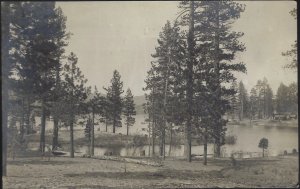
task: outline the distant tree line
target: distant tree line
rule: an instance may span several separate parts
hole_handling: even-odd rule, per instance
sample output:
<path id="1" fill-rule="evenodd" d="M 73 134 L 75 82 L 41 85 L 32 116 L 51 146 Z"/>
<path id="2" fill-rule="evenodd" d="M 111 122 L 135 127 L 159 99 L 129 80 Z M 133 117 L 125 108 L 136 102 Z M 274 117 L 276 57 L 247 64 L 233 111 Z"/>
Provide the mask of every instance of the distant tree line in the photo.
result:
<path id="1" fill-rule="evenodd" d="M 287 86 L 281 83 L 277 90 L 277 94 L 274 94 L 272 88 L 270 87 L 266 78 L 262 80 L 258 80 L 256 84 L 251 90 L 249 95 L 242 81 L 240 81 L 238 85 L 234 83 L 232 86 L 238 93 L 231 98 L 231 106 L 233 107 L 232 111 L 228 112 L 229 118 L 240 121 L 245 118 L 250 119 L 267 119 L 272 118 L 274 113 L 294 113 L 294 114 L 298 112 L 298 95 L 297 84 L 294 82 Z"/>

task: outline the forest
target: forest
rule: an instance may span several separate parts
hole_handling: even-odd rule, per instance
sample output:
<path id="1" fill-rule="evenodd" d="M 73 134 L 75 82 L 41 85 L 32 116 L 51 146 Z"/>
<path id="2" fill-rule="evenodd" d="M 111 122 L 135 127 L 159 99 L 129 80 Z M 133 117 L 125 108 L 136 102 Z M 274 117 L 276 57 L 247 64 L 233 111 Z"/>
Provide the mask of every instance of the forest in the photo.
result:
<path id="1" fill-rule="evenodd" d="M 251 90 L 247 91 L 243 81 L 237 79 L 236 73 L 242 73 L 247 74 L 247 64 L 236 59 L 237 54 L 242 54 L 246 49 L 246 45 L 239 40 L 245 34 L 240 31 L 232 31 L 232 24 L 239 19 L 246 7 L 242 2 L 226 1 L 183 1 L 178 3 L 179 14 L 176 19 L 167 21 L 158 36 L 154 54 L 150 54 L 154 61 L 149 62 L 151 66 L 147 73 L 144 89 L 146 102 L 142 107 L 147 117 L 144 121 L 149 124 L 148 135 L 152 145 L 151 156 L 156 157 L 154 146 L 156 141 L 159 146 L 159 156 L 164 159 L 166 155 L 166 144 L 167 136 L 173 137 L 174 128 L 178 128 L 184 136 L 184 155 L 187 162 L 192 162 L 192 140 L 201 137 L 204 147 L 203 164 L 207 166 L 208 158 L 208 144 L 214 143 L 214 158 L 221 157 L 221 148 L 225 143 L 226 132 L 228 123 L 234 121 L 268 119 L 274 119 L 274 114 L 298 114 L 298 91 L 296 82 L 286 85 L 281 83 L 277 91 L 273 91 L 268 82 L 268 78 L 261 78 Z M 103 86 L 104 93 L 100 93 L 96 86 L 87 85 L 88 80 L 78 65 L 79 60 L 74 52 L 67 54 L 65 50 L 72 35 L 66 26 L 67 18 L 60 7 L 57 7 L 55 2 L 1 2 L 2 37 L 2 159 L 3 175 L 6 175 L 7 159 L 9 148 L 18 144 L 18 148 L 27 148 L 23 144 L 27 135 L 36 134 L 35 126 L 35 117 L 39 117 L 41 121 L 39 135 L 39 152 L 43 154 L 47 151 L 46 146 L 51 145 L 52 151 L 59 147 L 59 135 L 61 127 L 69 129 L 70 158 L 74 158 L 74 127 L 79 124 L 84 127 L 83 131 L 90 148 L 90 156 L 94 155 L 96 125 L 103 124 L 107 127 L 112 127 L 112 132 L 116 134 L 116 127 L 126 127 L 128 136 L 131 125 L 135 125 L 136 107 L 133 94 L 130 88 L 124 91 L 122 78 L 118 70 L 113 71 L 109 86 Z M 289 50 L 281 55 L 292 59 L 290 64 L 281 69 L 297 70 L 297 41 Z M 52 143 L 47 145 L 45 137 L 46 119 L 53 119 Z M 296 9 L 291 11 L 291 15 L 296 18 Z"/>

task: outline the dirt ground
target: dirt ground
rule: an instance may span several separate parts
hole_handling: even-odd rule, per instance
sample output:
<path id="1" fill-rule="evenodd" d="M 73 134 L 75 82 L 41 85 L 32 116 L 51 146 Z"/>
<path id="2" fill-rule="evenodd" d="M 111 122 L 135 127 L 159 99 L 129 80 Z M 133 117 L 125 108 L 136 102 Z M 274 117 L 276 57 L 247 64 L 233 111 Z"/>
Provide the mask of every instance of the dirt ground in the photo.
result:
<path id="1" fill-rule="evenodd" d="M 290 187 L 294 188 L 297 186 L 299 169 L 298 160 L 298 156 L 287 156 L 283 157 L 274 157 L 246 160 L 237 160 L 237 165 L 232 167 L 230 159 L 209 159 L 207 167 L 203 165 L 202 161 L 196 160 L 190 163 L 183 160 L 165 160 L 162 167 L 156 167 L 115 161 L 86 158 L 79 158 L 57 157 L 53 158 L 49 161 L 40 157 L 30 157 L 18 158 L 14 160 L 9 159 L 8 164 L 8 176 L 3 178 L 3 188 L 187 188 L 248 187 Z"/>

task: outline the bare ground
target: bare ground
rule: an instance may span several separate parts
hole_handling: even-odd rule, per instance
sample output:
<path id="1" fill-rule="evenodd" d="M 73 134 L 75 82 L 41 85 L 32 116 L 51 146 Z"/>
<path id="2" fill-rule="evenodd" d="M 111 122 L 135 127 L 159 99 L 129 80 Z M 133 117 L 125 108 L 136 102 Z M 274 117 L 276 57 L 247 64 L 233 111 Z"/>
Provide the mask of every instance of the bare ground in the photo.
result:
<path id="1" fill-rule="evenodd" d="M 238 160 L 237 166 L 233 167 L 229 159 L 210 159 L 207 166 L 202 165 L 202 161 L 196 160 L 190 163 L 182 160 L 165 160 L 163 167 L 156 167 L 115 161 L 86 158 L 79 158 L 57 157 L 53 158 L 49 161 L 40 157 L 30 157 L 18 158 L 14 160 L 9 159 L 8 164 L 8 176 L 3 178 L 3 187 L 6 188 L 190 188 L 245 187 L 296 187 L 298 180 L 299 167 L 298 162 L 298 156 L 287 156 L 283 157 L 277 157 L 260 159 Z"/>

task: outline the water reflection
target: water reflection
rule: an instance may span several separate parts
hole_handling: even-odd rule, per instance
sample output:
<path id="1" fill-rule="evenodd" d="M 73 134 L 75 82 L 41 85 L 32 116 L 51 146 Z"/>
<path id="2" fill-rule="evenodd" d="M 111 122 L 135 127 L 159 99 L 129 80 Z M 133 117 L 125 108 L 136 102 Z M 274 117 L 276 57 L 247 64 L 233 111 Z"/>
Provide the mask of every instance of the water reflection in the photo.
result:
<path id="1" fill-rule="evenodd" d="M 269 127 L 263 126 L 236 126 L 232 125 L 227 127 L 227 135 L 233 135 L 237 137 L 237 142 L 233 145 L 226 145 L 222 146 L 221 150 L 222 156 L 229 157 L 233 153 L 239 154 L 242 152 L 244 155 L 244 157 L 254 157 L 261 156 L 262 149 L 258 148 L 258 144 L 261 138 L 266 137 L 269 141 L 269 146 L 267 152 L 269 156 L 275 156 L 281 154 L 283 154 L 285 150 L 290 153 L 291 153 L 293 149 L 298 149 L 298 128 Z M 148 145 L 137 148 L 119 148 L 115 149 L 109 148 L 96 147 L 94 151 L 95 155 L 104 156 L 102 155 L 108 155 L 111 151 L 112 155 L 129 156 L 149 156 L 149 146 Z M 184 145 L 180 145 L 178 146 L 172 146 L 170 156 L 184 156 Z M 199 145 L 197 146 L 192 146 L 192 154 L 197 155 L 203 155 L 203 145 Z M 81 147 L 77 147 L 76 151 L 83 153 L 88 153 L 88 146 L 83 146 Z M 208 154 L 213 154 L 213 150 L 214 148 L 213 144 L 208 144 Z M 166 144 L 166 156 L 169 156 L 169 150 L 170 146 Z M 158 155 L 159 151 L 159 147 L 157 144 L 155 147 L 155 151 Z M 153 149 L 150 147 L 150 151 Z"/>

